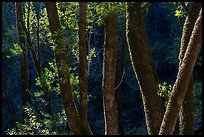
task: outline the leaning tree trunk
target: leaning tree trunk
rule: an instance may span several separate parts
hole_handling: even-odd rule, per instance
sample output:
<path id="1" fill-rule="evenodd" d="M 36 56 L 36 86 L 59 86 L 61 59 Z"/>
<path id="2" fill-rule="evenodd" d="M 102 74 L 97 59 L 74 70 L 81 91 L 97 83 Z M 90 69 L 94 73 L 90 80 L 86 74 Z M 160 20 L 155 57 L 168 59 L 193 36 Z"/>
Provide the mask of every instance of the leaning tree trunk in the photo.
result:
<path id="1" fill-rule="evenodd" d="M 102 83 L 103 99 L 104 114 L 105 124 L 105 135 L 117 135 L 118 133 L 118 127 L 117 114 L 117 110 L 115 96 L 115 85 L 116 65 L 116 11 L 114 10 L 115 11 L 111 11 L 105 18 L 105 45 L 104 50 L 103 69 L 103 79 Z"/>
<path id="2" fill-rule="evenodd" d="M 92 133 L 89 126 L 88 119 L 87 111 L 88 105 L 88 99 L 87 101 L 88 93 L 88 86 L 87 77 L 88 75 L 86 53 L 86 19 L 87 3 L 85 2 L 81 2 L 79 3 L 80 7 L 80 11 L 79 24 L 79 63 L 80 67 L 79 78 L 79 82 L 80 100 L 80 115 L 81 133 L 84 135 L 91 135 Z"/>
<path id="3" fill-rule="evenodd" d="M 47 10 L 49 23 L 50 25 L 50 30 L 52 34 L 53 39 L 56 45 L 55 50 L 55 56 L 57 67 L 59 81 L 61 94 L 63 104 L 69 123 L 70 128 L 72 132 L 76 135 L 77 135 L 81 134 L 80 129 L 80 122 L 78 113 L 73 99 L 70 81 L 69 70 L 67 63 L 66 53 L 67 49 L 67 46 L 63 44 L 62 40 L 62 36 L 60 30 L 60 24 L 57 10 L 56 3 L 54 2 L 45 2 L 45 5 Z"/>
<path id="4" fill-rule="evenodd" d="M 201 7 L 199 15 L 196 21 L 191 35 L 190 40 L 183 59 L 179 69 L 179 71 L 177 75 L 177 78 L 174 85 L 172 90 L 172 94 L 170 97 L 164 117 L 161 125 L 159 135 L 172 135 L 178 118 L 180 109 L 183 103 L 185 96 L 187 92 L 188 87 L 192 73 L 196 60 L 198 56 L 199 51 L 202 45 L 202 9 Z"/>
<path id="5" fill-rule="evenodd" d="M 160 97 L 158 96 L 157 91 L 157 84 L 159 83 L 159 79 L 153 62 L 153 58 L 151 54 L 150 49 L 148 46 L 148 42 L 144 24 L 141 12 L 141 3 L 137 2 L 127 2 L 127 11 L 126 19 L 127 17 L 126 26 L 126 30 L 127 40 L 130 56 L 132 63 L 133 69 L 135 73 L 142 95 L 142 99 L 143 101 L 145 114 L 148 133 L 149 134 L 153 135 L 158 134 L 160 126 L 163 116 L 164 112 L 163 108 L 163 103 Z"/>
<path id="6" fill-rule="evenodd" d="M 181 108 L 179 116 L 179 134 L 184 135 L 193 135 L 194 133 L 194 115 L 193 96 L 193 76 L 192 74 L 191 78 L 186 95 L 182 106 L 181 107 Z M 179 56 L 180 66 L 182 63 L 182 62 L 185 52 L 187 48 L 190 37 L 194 26 L 194 24 L 199 13 L 199 10 L 201 6 L 201 3 L 193 2 L 190 11 L 188 12 L 188 16 L 187 16 L 184 24 L 182 33 L 181 46 Z"/>
<path id="7" fill-rule="evenodd" d="M 22 97 L 22 104 L 26 106 L 30 99 L 28 89 L 29 89 L 29 85 L 28 70 L 27 53 L 26 54 L 27 50 L 26 52 L 25 33 L 23 31 L 23 19 L 22 6 L 22 2 L 16 2 L 16 21 L 18 32 L 18 42 L 22 50 L 22 52 L 20 54 L 20 77 L 21 81 Z M 23 117 L 25 116 L 23 111 Z"/>

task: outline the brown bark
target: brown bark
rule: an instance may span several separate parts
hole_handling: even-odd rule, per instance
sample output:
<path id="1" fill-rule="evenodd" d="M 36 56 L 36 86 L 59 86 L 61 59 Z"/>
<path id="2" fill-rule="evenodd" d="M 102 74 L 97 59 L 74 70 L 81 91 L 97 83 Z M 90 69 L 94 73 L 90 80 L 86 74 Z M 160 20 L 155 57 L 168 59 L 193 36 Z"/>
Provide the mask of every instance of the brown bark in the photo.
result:
<path id="1" fill-rule="evenodd" d="M 85 2 L 81 2 L 79 3 L 80 7 L 80 11 L 79 24 L 79 66 L 80 64 L 79 71 L 79 82 L 80 100 L 80 115 L 81 133 L 84 135 L 91 135 L 92 133 L 89 126 L 88 119 L 88 114 L 87 116 L 88 110 L 87 112 L 88 104 L 88 99 L 87 101 L 88 93 L 88 81 L 87 79 L 88 75 L 86 53 L 86 19 L 87 3 Z"/>
<path id="2" fill-rule="evenodd" d="M 8 86 L 7 85 L 5 75 L 3 69 L 2 71 L 2 90 L 3 88 L 2 92 L 5 91 L 6 102 L 8 107 L 8 111 L 10 116 L 10 120 L 12 127 L 16 127 L 16 122 L 14 109 L 12 99 L 10 95 Z"/>
<path id="3" fill-rule="evenodd" d="M 144 24 L 142 17 L 141 10 L 141 3 L 137 2 L 127 2 L 126 29 L 127 40 L 130 56 L 132 63 L 133 69 L 137 78 L 141 93 L 142 93 L 142 99 L 143 101 L 145 114 L 148 133 L 149 134 L 158 134 L 160 126 L 163 116 L 164 112 L 163 107 L 163 103 L 161 99 L 157 94 L 157 85 L 159 82 L 159 78 L 156 72 L 156 70 L 153 62 L 153 58 L 151 54 L 150 49 L 148 46 L 148 42 Z"/>
<path id="4" fill-rule="evenodd" d="M 126 41 L 126 30 L 125 26 L 122 26 L 121 29 L 122 31 L 120 37 L 120 47 L 118 63 L 118 71 L 117 78 L 118 76 L 117 80 L 116 99 L 118 114 L 118 127 L 119 133 L 120 135 L 124 135 L 124 131 L 123 118 L 123 89 L 124 91 L 123 86 L 123 82 L 125 73 L 124 60 L 124 54 L 126 53 L 124 53 Z"/>
<path id="5" fill-rule="evenodd" d="M 67 50 L 62 43 L 62 39 L 60 33 L 60 24 L 58 15 L 57 10 L 56 3 L 54 2 L 45 2 L 46 10 L 47 8 L 48 17 L 50 28 L 51 33 L 56 46 L 55 49 L 55 56 L 57 67 L 59 81 L 61 94 L 63 104 L 69 123 L 70 128 L 72 132 L 76 135 L 81 134 L 80 129 L 80 122 L 78 113 L 76 108 L 74 102 L 72 94 L 71 86 L 70 82 L 69 69 L 67 63 L 66 54 L 66 50 Z"/>
<path id="6" fill-rule="evenodd" d="M 26 54 L 27 54 L 25 42 L 25 35 L 23 31 L 23 21 L 22 6 L 22 2 L 16 2 L 16 15 L 17 21 L 16 19 L 17 23 L 16 21 L 18 32 L 18 42 L 22 50 L 22 53 L 20 53 L 20 76 L 21 82 L 22 98 L 23 101 L 22 102 L 23 105 L 27 105 L 28 101 L 29 103 L 29 97 L 30 99 L 28 91 L 29 87 L 28 70 L 28 65 L 27 58 Z"/>
<path id="7" fill-rule="evenodd" d="M 105 17 L 105 45 L 104 50 L 103 69 L 103 79 L 102 83 L 103 101 L 104 112 L 105 126 L 105 135 L 117 135 L 118 133 L 118 129 L 117 112 L 115 96 L 115 85 L 116 65 L 116 11 L 114 10 Z"/>
<path id="8" fill-rule="evenodd" d="M 183 104 L 182 104 L 179 116 L 179 134 L 184 135 L 193 135 L 194 133 L 194 115 L 193 96 L 193 76 L 191 76 L 191 78 L 187 91 Z M 197 17 L 199 13 L 199 10 L 201 6 L 201 3 L 193 2 L 191 8 L 187 17 L 186 18 L 183 29 L 183 33 L 181 41 L 181 50 L 180 48 L 181 53 L 179 53 L 180 57 L 180 66 L 186 49 L 187 48 L 190 37 L 191 34 Z"/>
<path id="9" fill-rule="evenodd" d="M 174 85 L 172 90 L 172 94 L 167 105 L 167 108 L 161 125 L 159 135 L 169 135 L 173 134 L 173 133 L 177 119 L 178 119 L 180 109 L 183 103 L 185 96 L 187 92 L 188 87 L 192 73 L 198 54 L 202 44 L 202 7 L 199 14 L 199 15 L 196 21 L 191 35 L 190 40 L 180 67 L 177 76 L 177 78 Z"/>

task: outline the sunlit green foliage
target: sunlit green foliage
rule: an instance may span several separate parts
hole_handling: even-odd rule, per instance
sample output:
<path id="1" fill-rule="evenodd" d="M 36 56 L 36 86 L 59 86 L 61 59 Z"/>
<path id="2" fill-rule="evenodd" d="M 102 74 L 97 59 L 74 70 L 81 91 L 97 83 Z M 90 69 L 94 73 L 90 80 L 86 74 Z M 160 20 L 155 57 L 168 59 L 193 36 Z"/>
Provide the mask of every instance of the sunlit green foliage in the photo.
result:
<path id="1" fill-rule="evenodd" d="M 18 55 L 22 53 L 23 51 L 21 47 L 17 44 L 13 44 L 13 49 L 12 47 L 9 51 L 12 53 L 10 54 L 17 55 Z"/>
<path id="2" fill-rule="evenodd" d="M 48 84 L 49 90 L 50 91 L 54 91 L 58 93 L 59 95 L 60 93 L 60 92 L 58 80 L 58 76 L 56 64 L 55 62 L 49 62 L 49 68 L 45 68 L 44 71 L 44 75 L 46 82 L 47 86 Z M 41 84 L 40 79 L 38 76 L 36 79 L 36 85 L 40 87 L 43 87 L 42 82 Z"/>
<path id="3" fill-rule="evenodd" d="M 160 84 L 158 84 L 158 89 L 157 94 L 161 97 L 165 98 L 165 99 L 167 102 L 171 94 L 172 86 L 173 85 L 168 85 L 166 84 L 168 83 L 164 82 Z"/>
<path id="4" fill-rule="evenodd" d="M 10 135 L 47 135 L 51 134 L 49 132 L 49 128 L 48 128 L 49 126 L 45 127 L 43 123 L 38 121 L 35 112 L 34 114 L 32 108 L 25 107 L 24 110 L 25 111 L 28 118 L 26 118 L 24 119 L 24 123 L 22 123 L 16 122 L 17 127 L 16 128 L 8 129 L 7 134 Z"/>

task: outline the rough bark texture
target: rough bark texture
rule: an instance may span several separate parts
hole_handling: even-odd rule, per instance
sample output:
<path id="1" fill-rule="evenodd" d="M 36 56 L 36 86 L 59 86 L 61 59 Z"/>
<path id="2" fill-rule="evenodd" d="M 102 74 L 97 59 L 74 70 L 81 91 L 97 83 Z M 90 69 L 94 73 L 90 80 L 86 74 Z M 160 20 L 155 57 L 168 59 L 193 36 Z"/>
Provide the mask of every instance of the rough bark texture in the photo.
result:
<path id="1" fill-rule="evenodd" d="M 81 134 L 80 129 L 80 122 L 78 113 L 73 100 L 71 86 L 70 82 L 69 69 L 67 63 L 66 54 L 66 50 L 67 50 L 63 44 L 62 43 L 62 39 L 60 35 L 60 24 L 58 15 L 57 10 L 56 3 L 54 2 L 45 2 L 45 5 L 47 10 L 49 23 L 50 25 L 50 30 L 52 34 L 53 39 L 56 45 L 55 50 L 55 57 L 57 66 L 59 82 L 60 86 L 61 95 L 63 104 L 69 123 L 70 128 L 72 132 L 76 135 L 77 135 Z"/>
<path id="2" fill-rule="evenodd" d="M 8 107 L 8 111 L 10 116 L 10 120 L 12 127 L 16 127 L 16 122 L 14 109 L 12 99 L 10 95 L 8 86 L 7 85 L 5 75 L 3 69 L 2 72 L 2 92 L 5 91 L 5 95 L 6 101 Z"/>
<path id="3" fill-rule="evenodd" d="M 191 35 L 190 40 L 180 67 L 179 71 L 177 75 L 177 78 L 172 90 L 172 94 L 167 105 L 167 108 L 161 125 L 159 135 L 172 135 L 175 127 L 176 122 L 178 118 L 180 109 L 183 103 L 188 87 L 192 73 L 198 54 L 202 44 L 202 7 L 199 14 L 199 15 L 196 21 Z"/>
<path id="4" fill-rule="evenodd" d="M 22 6 L 22 2 L 16 2 L 16 15 L 17 21 L 16 19 L 18 34 L 18 42 L 22 50 L 22 53 L 20 55 L 20 76 L 21 82 L 22 98 L 22 104 L 25 105 L 29 102 L 29 97 L 30 99 L 28 91 L 29 87 L 28 68 L 27 55 L 26 57 L 27 52 L 26 54 L 25 36 L 25 33 L 23 31 L 23 21 Z"/>
<path id="5" fill-rule="evenodd" d="M 184 135 L 193 135 L 194 133 L 194 115 L 193 96 L 193 78 L 191 75 L 191 78 L 186 95 L 182 106 L 181 107 L 180 113 L 179 116 L 179 134 Z M 201 3 L 193 2 L 190 10 L 188 16 L 187 16 L 183 27 L 181 43 L 181 47 L 179 55 L 180 65 L 181 65 L 184 55 L 186 48 L 187 48 L 190 37 L 191 34 L 197 17 L 199 13 L 199 10 L 201 6 Z"/>
<path id="6" fill-rule="evenodd" d="M 117 73 L 118 72 L 117 76 L 116 97 L 117 106 L 118 114 L 118 127 L 119 133 L 120 135 L 124 135 L 124 131 L 123 118 L 123 89 L 124 91 L 123 86 L 123 82 L 125 73 L 124 64 L 124 53 L 125 47 L 124 49 L 126 42 L 126 30 L 125 26 L 122 26 L 121 28 L 122 32 L 121 30 L 120 41 L 120 47 L 118 63 L 118 69 Z"/>
<path id="7" fill-rule="evenodd" d="M 116 12 L 114 11 L 110 12 L 105 18 L 105 45 L 104 50 L 103 69 L 103 80 L 102 84 L 103 100 L 104 113 L 105 125 L 105 135 L 116 135 L 118 134 L 118 130 L 117 111 L 115 95 L 115 85 L 116 65 Z"/>
<path id="8" fill-rule="evenodd" d="M 148 42 L 144 24 L 143 19 L 141 13 L 141 4 L 137 2 L 128 2 L 127 5 L 127 10 L 126 14 L 127 14 L 126 30 L 127 40 L 130 56 L 132 63 L 133 69 L 135 73 L 142 95 L 142 99 L 143 101 L 145 114 L 148 133 L 149 134 L 153 135 L 154 134 L 158 134 L 161 122 L 162 122 L 163 114 L 164 114 L 163 105 L 161 98 L 157 95 L 157 86 L 159 79 L 155 69 L 152 56 L 150 50 L 148 46 Z"/>
<path id="9" fill-rule="evenodd" d="M 88 119 L 88 110 L 87 112 L 88 106 L 88 99 L 87 101 L 88 93 L 88 84 L 87 77 L 88 75 L 86 53 L 86 19 L 87 3 L 85 2 L 81 2 L 79 3 L 80 7 L 80 11 L 79 24 L 79 63 L 80 67 L 79 74 L 79 82 L 80 100 L 80 115 L 81 133 L 84 135 L 91 135 L 92 133 L 89 126 Z"/>

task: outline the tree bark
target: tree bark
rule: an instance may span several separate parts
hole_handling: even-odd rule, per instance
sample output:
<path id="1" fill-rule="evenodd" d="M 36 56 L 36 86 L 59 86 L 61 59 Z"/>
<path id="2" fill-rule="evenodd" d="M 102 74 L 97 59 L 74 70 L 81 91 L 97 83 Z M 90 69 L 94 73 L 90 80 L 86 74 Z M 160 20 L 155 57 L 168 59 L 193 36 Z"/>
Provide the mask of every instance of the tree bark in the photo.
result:
<path id="1" fill-rule="evenodd" d="M 55 49 L 55 56 L 57 67 L 59 81 L 61 94 L 63 104 L 69 123 L 70 128 L 72 132 L 76 135 L 77 135 L 81 134 L 80 129 L 80 121 L 78 113 L 73 99 L 70 81 L 69 70 L 67 63 L 66 54 L 66 50 L 67 50 L 65 46 L 62 42 L 61 34 L 60 29 L 60 24 L 57 10 L 56 3 L 54 2 L 45 2 L 46 10 L 47 8 L 48 17 L 50 28 L 51 33 L 56 46 Z"/>
<path id="2" fill-rule="evenodd" d="M 156 72 L 155 66 L 154 65 L 153 58 L 151 54 L 150 49 L 148 46 L 148 42 L 144 24 L 142 17 L 141 10 L 141 3 L 137 2 L 127 2 L 126 21 L 126 33 L 128 46 L 131 60 L 133 68 L 134 71 L 142 94 L 142 99 L 143 101 L 146 120 L 148 134 L 155 135 L 159 133 L 160 124 L 161 124 L 164 112 L 163 108 L 163 103 L 160 97 L 158 96 L 157 91 L 157 86 L 159 83 L 159 78 Z"/>
<path id="3" fill-rule="evenodd" d="M 20 76 L 21 82 L 22 98 L 23 101 L 22 102 L 23 105 L 27 105 L 27 103 L 28 103 L 30 99 L 28 89 L 29 89 L 29 85 L 28 70 L 27 53 L 26 49 L 25 40 L 25 33 L 23 31 L 23 19 L 22 6 L 22 2 L 16 2 L 16 19 L 17 17 L 16 21 L 18 33 L 18 42 L 22 50 L 22 53 L 20 53 Z"/>
<path id="4" fill-rule="evenodd" d="M 105 45 L 104 50 L 103 69 L 103 79 L 102 83 L 103 101 L 104 114 L 105 124 L 105 135 L 117 135 L 118 133 L 118 129 L 117 112 L 115 96 L 115 85 L 116 65 L 116 19 L 116 10 L 112 11 L 105 17 Z"/>
<path id="5" fill-rule="evenodd" d="M 190 40 L 180 67 L 177 76 L 177 78 L 174 85 L 172 90 L 172 94 L 167 105 L 167 108 L 161 125 L 159 135 L 172 135 L 175 127 L 176 122 L 178 118 L 180 109 L 183 103 L 185 96 L 187 92 L 188 87 L 192 73 L 196 60 L 198 56 L 199 51 L 202 45 L 202 9 L 201 7 L 199 15 L 196 21 L 191 35 Z"/>
<path id="6" fill-rule="evenodd" d="M 79 82 L 80 100 L 80 115 L 81 133 L 84 135 L 91 135 L 92 133 L 89 126 L 88 119 L 88 110 L 87 112 L 88 104 L 88 99 L 87 101 L 88 93 L 88 83 L 87 79 L 88 75 L 86 53 L 86 21 L 87 3 L 85 2 L 81 2 L 79 3 L 80 7 L 80 11 L 79 24 L 79 66 L 80 64 L 79 70 Z"/>
<path id="7" fill-rule="evenodd" d="M 183 104 L 182 104 L 179 116 L 179 134 L 184 135 L 194 135 L 194 114 L 193 95 L 193 76 L 192 74 L 191 78 L 187 91 Z M 180 65 L 181 65 L 183 57 L 188 45 L 190 37 L 191 34 L 197 17 L 199 13 L 199 10 L 201 6 L 201 3 L 193 2 L 191 8 L 187 17 L 186 18 L 182 32 L 181 47 L 179 55 Z"/>

